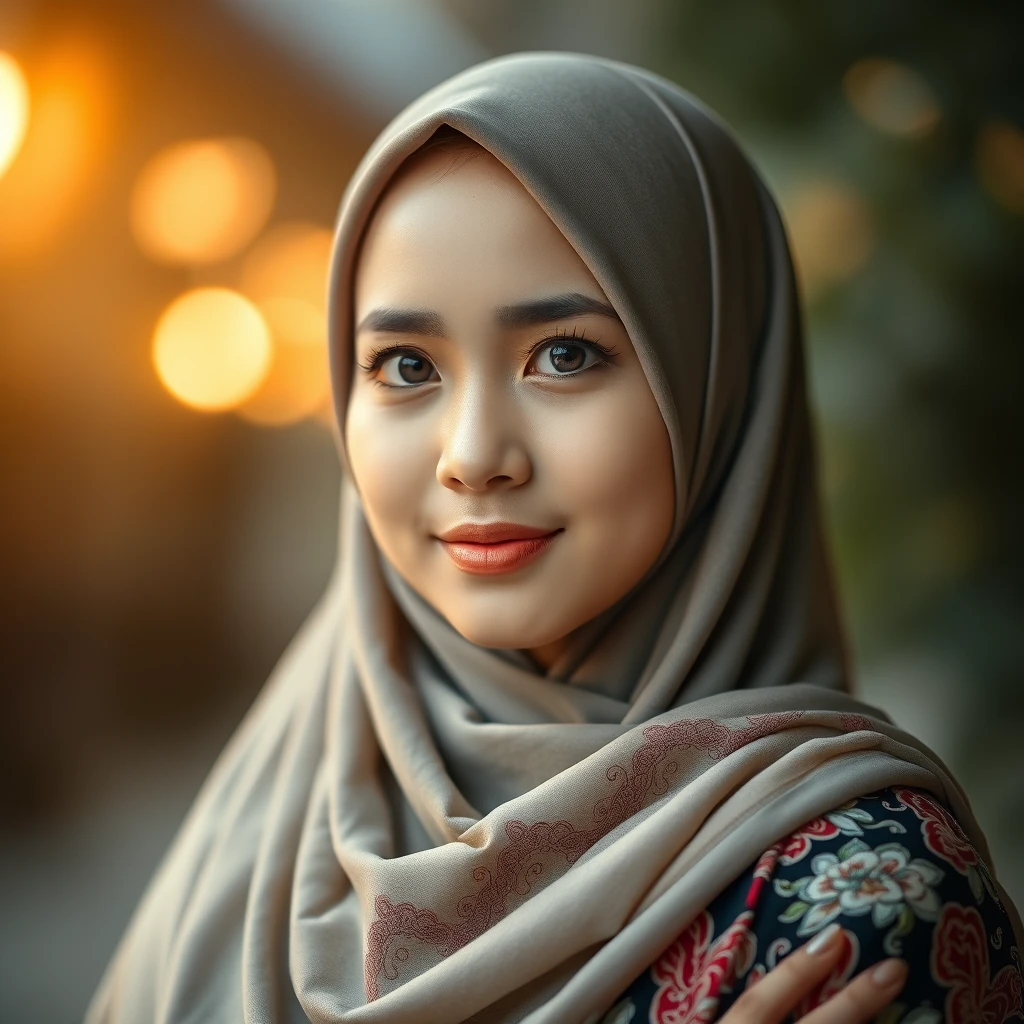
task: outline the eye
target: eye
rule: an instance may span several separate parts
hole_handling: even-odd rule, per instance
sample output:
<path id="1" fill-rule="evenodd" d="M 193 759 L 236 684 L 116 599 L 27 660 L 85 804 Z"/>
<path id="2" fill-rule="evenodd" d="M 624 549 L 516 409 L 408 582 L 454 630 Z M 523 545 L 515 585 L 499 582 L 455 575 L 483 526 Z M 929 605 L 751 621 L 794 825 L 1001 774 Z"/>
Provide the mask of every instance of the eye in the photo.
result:
<path id="1" fill-rule="evenodd" d="M 559 338 L 546 343 L 533 354 L 526 372 L 550 376 L 570 376 L 607 361 L 603 353 L 591 343 L 570 338 Z"/>
<path id="2" fill-rule="evenodd" d="M 381 360 L 377 368 L 377 382 L 392 387 L 407 387 L 426 383 L 439 378 L 436 368 L 423 354 L 409 350 L 402 350 L 387 356 Z"/>

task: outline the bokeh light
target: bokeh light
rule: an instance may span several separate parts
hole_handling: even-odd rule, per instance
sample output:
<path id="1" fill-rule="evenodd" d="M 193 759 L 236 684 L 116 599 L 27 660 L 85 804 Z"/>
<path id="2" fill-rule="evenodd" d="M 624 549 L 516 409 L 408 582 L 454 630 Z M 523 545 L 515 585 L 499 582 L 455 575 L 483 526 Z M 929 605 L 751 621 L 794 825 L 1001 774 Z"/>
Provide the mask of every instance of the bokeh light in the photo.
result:
<path id="1" fill-rule="evenodd" d="M 19 152 L 27 128 L 29 113 L 29 95 L 27 83 L 19 65 L 11 55 L 0 50 L 0 176 L 4 173 Z"/>
<path id="2" fill-rule="evenodd" d="M 200 264 L 221 261 L 238 253 L 263 228 L 272 209 L 276 188 L 276 175 L 273 163 L 263 146 L 244 137 L 185 141 L 162 150 L 142 168 L 131 196 L 131 224 L 137 243 L 148 256 L 160 262 L 175 264 Z"/>
<path id="3" fill-rule="evenodd" d="M 319 413 L 327 406 L 329 383 L 327 354 L 326 285 L 333 233 L 326 227 L 304 222 L 278 224 L 259 240 L 247 256 L 242 269 L 242 291 L 259 306 L 270 329 L 274 352 L 270 370 L 262 386 L 237 410 L 244 418 L 262 425 L 285 425 Z"/>
<path id="4" fill-rule="evenodd" d="M 286 222 L 273 227 L 257 243 L 245 259 L 242 274 L 242 291 L 256 301 L 284 296 L 305 301 L 320 310 L 325 310 L 327 278 L 333 235 L 328 227 L 305 222 Z"/>
<path id="5" fill-rule="evenodd" d="M 272 355 L 269 330 L 259 310 L 241 294 L 225 288 L 198 288 L 181 295 L 165 310 L 155 329 L 152 355 L 157 374 L 168 391 L 183 403 L 204 411 L 218 411 L 234 408 L 251 396 L 267 377 Z"/>
<path id="6" fill-rule="evenodd" d="M 31 114 L 15 161 L 12 154 L 0 185 L 0 259 L 11 260 L 37 256 L 47 250 L 70 220 L 82 215 L 89 209 L 83 198 L 95 176 L 108 135 L 111 98 L 115 90 L 111 87 L 107 53 L 86 36 L 68 36 L 45 50 L 33 68 Z M 4 114 L 0 116 L 1 132 L 7 137 L 6 107 L 12 100 L 0 98 Z"/>
<path id="7" fill-rule="evenodd" d="M 795 265 L 805 294 L 811 300 L 825 287 L 847 280 L 866 263 L 873 247 L 874 235 L 870 213 L 864 199 L 849 186 L 837 181 L 820 180 L 806 184 L 784 203 L 790 234 Z"/>
<path id="8" fill-rule="evenodd" d="M 858 61 L 848 69 L 843 79 L 844 92 L 851 106 L 863 120 L 878 130 L 889 135 L 916 138 L 928 134 L 937 124 L 941 112 L 935 96 L 927 82 L 910 68 L 887 59 L 870 58 Z"/>
<path id="9" fill-rule="evenodd" d="M 319 412 L 326 406 L 329 392 L 329 378 L 326 348 L 326 320 L 323 314 L 309 303 L 299 299 L 278 297 L 265 300 L 260 307 L 271 333 L 273 353 L 270 369 L 262 385 L 238 410 L 241 416 L 260 425 L 277 426 L 293 423 Z"/>
<path id="10" fill-rule="evenodd" d="M 976 167 L 982 183 L 994 199 L 1010 211 L 1024 214 L 1024 132 L 1012 124 L 1001 120 L 993 120 L 986 123 L 979 132 L 975 153 Z"/>

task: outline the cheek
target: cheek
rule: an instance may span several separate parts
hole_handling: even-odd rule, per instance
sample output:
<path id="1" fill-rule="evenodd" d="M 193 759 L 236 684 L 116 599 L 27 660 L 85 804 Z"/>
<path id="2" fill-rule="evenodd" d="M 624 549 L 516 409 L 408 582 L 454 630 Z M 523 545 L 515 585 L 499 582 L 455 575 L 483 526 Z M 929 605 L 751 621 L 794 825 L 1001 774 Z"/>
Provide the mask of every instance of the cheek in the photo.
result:
<path id="1" fill-rule="evenodd" d="M 674 515 L 675 495 L 670 442 L 661 414 L 644 380 L 642 388 L 624 388 L 607 395 L 596 395 L 588 407 L 556 425 L 543 444 L 546 468 L 555 496 L 578 523 L 582 539 L 598 543 L 614 540 L 614 549 L 626 559 L 638 554 L 653 561 L 668 536 Z"/>
<path id="2" fill-rule="evenodd" d="M 403 546 L 403 538 L 417 528 L 426 490 L 435 479 L 436 455 L 432 460 L 429 433 L 411 417 L 389 409 L 385 415 L 380 408 L 354 394 L 350 402 L 346 418 L 345 437 L 347 455 L 363 507 L 378 542 L 390 557 Z"/>

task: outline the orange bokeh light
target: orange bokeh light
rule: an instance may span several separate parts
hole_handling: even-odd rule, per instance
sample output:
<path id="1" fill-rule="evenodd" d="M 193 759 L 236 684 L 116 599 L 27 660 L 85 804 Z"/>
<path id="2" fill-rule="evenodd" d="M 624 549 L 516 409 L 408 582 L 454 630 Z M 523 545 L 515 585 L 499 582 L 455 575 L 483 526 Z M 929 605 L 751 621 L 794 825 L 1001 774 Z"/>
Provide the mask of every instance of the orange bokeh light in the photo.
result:
<path id="1" fill-rule="evenodd" d="M 0 51 L 0 176 L 4 173 L 17 155 L 22 145 L 29 118 L 29 95 L 27 83 L 19 65 L 11 55 Z"/>
<path id="2" fill-rule="evenodd" d="M 235 408 L 251 396 L 262 384 L 270 368 L 272 353 L 269 330 L 259 310 L 239 293 L 224 288 L 198 288 L 182 294 L 165 310 L 155 329 L 152 354 L 158 377 L 169 392 L 184 404 L 205 411 L 217 411 Z"/>
<path id="3" fill-rule="evenodd" d="M 286 425 L 319 413 L 326 407 L 330 388 L 327 353 L 326 286 L 333 234 L 327 227 L 297 222 L 278 225 L 257 242 L 243 264 L 241 290 L 258 304 L 269 327 L 274 351 L 270 370 L 262 386 L 237 410 L 244 418 L 262 425 Z"/>
<path id="4" fill-rule="evenodd" d="M 327 331 L 324 315 L 303 300 L 273 297 L 259 305 L 272 335 L 273 355 L 269 373 L 262 385 L 238 410 L 241 416 L 257 424 L 277 426 L 296 422 L 320 411 L 326 405 L 330 387 L 326 347 L 323 343 Z"/>
<path id="5" fill-rule="evenodd" d="M 806 295 L 812 298 L 825 287 L 847 280 L 866 263 L 874 244 L 874 228 L 866 200 L 848 185 L 837 181 L 820 180 L 807 183 L 784 203 L 797 273 Z"/>
<path id="6" fill-rule="evenodd" d="M 225 138 L 182 142 L 162 150 L 145 165 L 136 182 L 131 199 L 131 226 L 137 242 L 145 253 L 158 262 L 174 264 L 200 264 L 220 261 L 235 255 L 262 229 L 271 211 L 276 191 L 276 174 L 270 157 L 261 145 L 246 138 Z"/>
<path id="7" fill-rule="evenodd" d="M 928 134 L 937 124 L 941 112 L 933 92 L 925 80 L 910 68 L 887 59 L 865 58 L 852 65 L 844 76 L 843 85 L 848 102 L 863 120 L 878 130 L 890 135 L 916 138 Z"/>
<path id="8" fill-rule="evenodd" d="M 333 236 L 331 229 L 306 222 L 287 222 L 274 227 L 261 238 L 246 257 L 242 273 L 242 291 L 259 303 L 269 298 L 285 297 L 302 300 L 319 310 L 325 310 L 327 279 Z"/>
<path id="9" fill-rule="evenodd" d="M 275 340 L 296 347 L 305 347 L 323 350 L 326 344 L 327 326 L 325 313 L 310 303 L 304 300 L 287 296 L 277 296 L 262 300 L 259 305 Z"/>
<path id="10" fill-rule="evenodd" d="M 990 120 L 983 126 L 978 136 L 975 153 L 975 162 L 980 179 L 987 190 L 1004 208 L 1017 213 L 1024 213 L 1024 131 L 1009 122 L 998 120 Z"/>
<path id="11" fill-rule="evenodd" d="M 17 259 L 34 256 L 45 250 L 68 221 L 84 208 L 80 200 L 95 171 L 108 128 L 109 104 L 112 93 L 106 57 L 93 41 L 84 37 L 67 37 L 51 47 L 34 67 L 31 112 L 16 161 L 11 153 L 7 170 L 0 182 L 0 259 Z M 8 134 L 6 109 L 0 116 L 5 126 L 0 134 Z M 7 107 L 11 99 L 0 99 L 0 106 Z"/>

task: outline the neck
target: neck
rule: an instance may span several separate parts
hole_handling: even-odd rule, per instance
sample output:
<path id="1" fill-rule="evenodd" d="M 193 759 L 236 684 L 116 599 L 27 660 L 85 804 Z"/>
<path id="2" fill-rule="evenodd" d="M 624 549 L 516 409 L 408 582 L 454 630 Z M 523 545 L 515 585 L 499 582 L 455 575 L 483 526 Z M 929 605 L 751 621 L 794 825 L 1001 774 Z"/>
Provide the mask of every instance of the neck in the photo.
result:
<path id="1" fill-rule="evenodd" d="M 563 637 L 544 645 L 529 649 L 528 653 L 541 669 L 547 671 L 557 661 L 566 648 L 568 641 L 568 637 Z"/>

